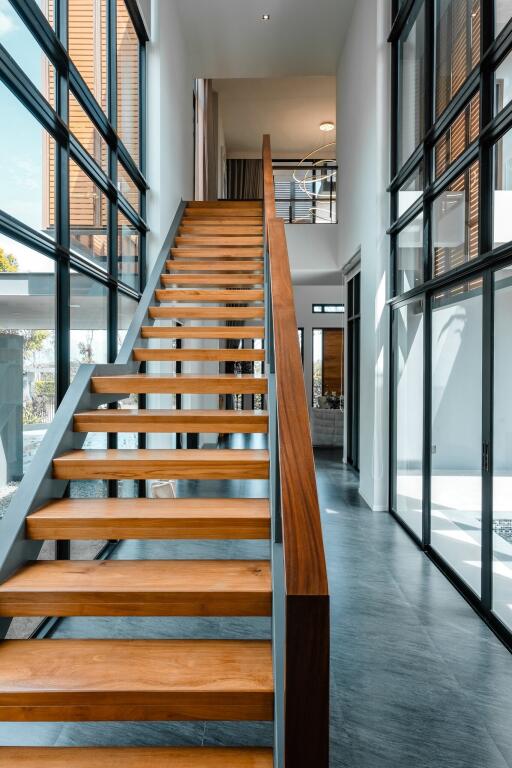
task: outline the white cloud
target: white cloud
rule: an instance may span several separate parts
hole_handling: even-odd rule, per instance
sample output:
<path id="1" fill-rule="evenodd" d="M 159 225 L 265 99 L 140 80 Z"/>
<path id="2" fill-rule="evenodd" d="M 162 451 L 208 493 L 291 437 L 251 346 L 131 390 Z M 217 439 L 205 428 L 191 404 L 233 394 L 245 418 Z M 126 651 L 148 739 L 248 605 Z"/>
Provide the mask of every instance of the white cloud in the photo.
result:
<path id="1" fill-rule="evenodd" d="M 15 30 L 15 24 L 11 16 L 6 13 L 0 8 L 0 37 L 6 36 L 11 32 Z"/>

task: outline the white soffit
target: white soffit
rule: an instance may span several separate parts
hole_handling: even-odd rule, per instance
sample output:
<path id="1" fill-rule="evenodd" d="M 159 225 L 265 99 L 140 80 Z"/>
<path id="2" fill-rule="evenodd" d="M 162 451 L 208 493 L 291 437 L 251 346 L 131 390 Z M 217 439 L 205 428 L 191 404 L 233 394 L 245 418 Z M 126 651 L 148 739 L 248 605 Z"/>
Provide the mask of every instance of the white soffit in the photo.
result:
<path id="1" fill-rule="evenodd" d="M 335 74 L 338 57 L 342 47 L 355 0 L 249 0 L 175 0 L 189 52 L 194 77 L 208 78 L 263 77 Z M 261 21 L 264 13 L 270 14 L 270 21 Z"/>

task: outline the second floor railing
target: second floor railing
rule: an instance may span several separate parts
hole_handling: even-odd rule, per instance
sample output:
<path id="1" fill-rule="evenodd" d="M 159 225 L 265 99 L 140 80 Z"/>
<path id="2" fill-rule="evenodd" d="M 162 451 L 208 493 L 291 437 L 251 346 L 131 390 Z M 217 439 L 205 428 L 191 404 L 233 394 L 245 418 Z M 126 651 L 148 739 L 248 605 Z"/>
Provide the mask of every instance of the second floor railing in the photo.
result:
<path id="1" fill-rule="evenodd" d="M 288 223 L 305 224 L 321 224 L 336 223 L 337 219 L 336 189 L 338 168 L 335 161 L 330 160 L 298 161 L 273 161 L 273 172 L 276 216 Z"/>

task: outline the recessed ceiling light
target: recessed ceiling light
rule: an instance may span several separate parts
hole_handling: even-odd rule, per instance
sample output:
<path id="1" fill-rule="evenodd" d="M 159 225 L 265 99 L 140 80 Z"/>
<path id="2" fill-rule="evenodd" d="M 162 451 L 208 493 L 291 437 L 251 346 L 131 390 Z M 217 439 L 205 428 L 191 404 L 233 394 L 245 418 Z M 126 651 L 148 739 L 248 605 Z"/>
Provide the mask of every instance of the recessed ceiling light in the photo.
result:
<path id="1" fill-rule="evenodd" d="M 334 130 L 335 126 L 333 122 L 329 121 L 326 121 L 321 123 L 319 127 L 321 131 L 325 132 L 329 132 Z"/>
<path id="2" fill-rule="evenodd" d="M 265 21 L 269 21 L 270 19 L 270 14 L 266 13 L 262 15 L 262 20 Z"/>

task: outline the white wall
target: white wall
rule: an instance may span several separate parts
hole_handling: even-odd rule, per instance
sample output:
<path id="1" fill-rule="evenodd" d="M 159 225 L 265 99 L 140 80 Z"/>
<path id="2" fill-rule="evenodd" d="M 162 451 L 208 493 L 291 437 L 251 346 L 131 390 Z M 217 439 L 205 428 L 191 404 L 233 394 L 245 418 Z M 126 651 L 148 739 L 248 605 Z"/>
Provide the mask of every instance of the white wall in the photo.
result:
<path id="1" fill-rule="evenodd" d="M 150 190 L 148 194 L 148 222 L 151 230 L 148 239 L 148 267 L 150 268 L 160 249 L 177 207 L 181 199 L 193 199 L 193 80 L 189 54 L 184 43 L 176 10 L 176 0 L 152 0 L 151 12 L 152 24 L 152 39 L 147 45 L 148 88 L 147 163 L 147 173 Z"/>
<path id="2" fill-rule="evenodd" d="M 388 311 L 385 304 L 387 296 L 387 270 L 389 247 L 386 229 L 389 223 L 389 206 L 386 188 L 389 178 L 389 152 L 390 54 L 386 39 L 390 26 L 390 0 L 357 0 L 338 65 L 337 102 L 337 155 L 340 168 L 338 186 L 339 245 L 342 263 L 346 263 L 360 248 L 361 252 L 361 421 L 360 444 L 360 493 L 372 509 L 387 509 L 388 371 Z"/>
<path id="3" fill-rule="evenodd" d="M 286 224 L 286 235 L 293 282 L 297 284 L 301 282 L 307 284 L 314 282 L 320 285 L 328 285 L 335 280 L 341 285 L 341 276 L 338 251 L 339 245 L 338 224 Z"/>
<path id="4" fill-rule="evenodd" d="M 297 327 L 304 328 L 304 372 L 307 401 L 311 411 L 312 405 L 312 379 L 313 347 L 312 334 L 313 328 L 337 328 L 344 327 L 344 314 L 312 314 L 312 303 L 342 303 L 342 289 L 341 284 L 335 285 L 316 285 L 312 286 L 300 285 L 294 285 L 294 295 L 297 320 Z M 317 229 L 324 228 L 318 224 Z"/>

